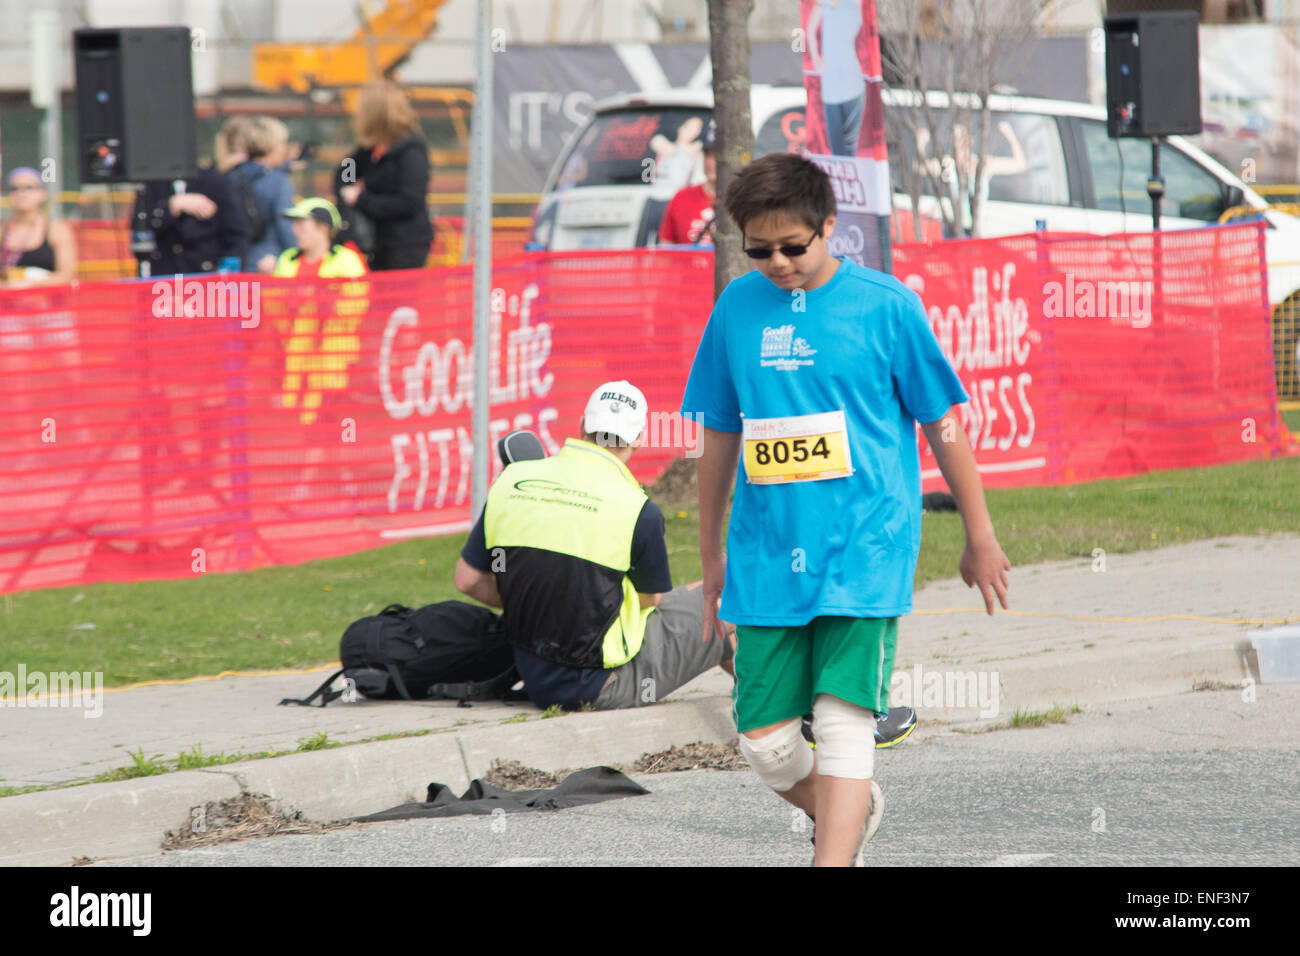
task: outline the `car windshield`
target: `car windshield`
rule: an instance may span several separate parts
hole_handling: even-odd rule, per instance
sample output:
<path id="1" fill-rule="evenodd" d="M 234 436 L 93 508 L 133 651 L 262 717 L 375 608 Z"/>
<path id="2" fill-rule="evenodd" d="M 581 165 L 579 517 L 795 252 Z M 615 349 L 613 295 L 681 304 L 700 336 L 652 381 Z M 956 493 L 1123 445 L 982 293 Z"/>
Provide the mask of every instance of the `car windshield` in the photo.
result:
<path id="1" fill-rule="evenodd" d="M 773 112 L 764 122 L 756 137 L 754 156 L 759 157 L 775 152 L 788 153 L 800 153 L 804 147 L 805 137 L 804 127 L 805 111 L 804 106 L 792 106 Z"/>
<path id="2" fill-rule="evenodd" d="M 694 160 L 699 152 L 702 134 L 709 120 L 710 111 L 702 108 L 667 107 L 618 110 L 596 115 L 574 145 L 561 169 L 555 185 L 557 191 L 582 186 L 630 185 L 654 182 L 667 174 L 680 177 L 684 186 L 692 169 L 677 170 L 674 158 Z"/>

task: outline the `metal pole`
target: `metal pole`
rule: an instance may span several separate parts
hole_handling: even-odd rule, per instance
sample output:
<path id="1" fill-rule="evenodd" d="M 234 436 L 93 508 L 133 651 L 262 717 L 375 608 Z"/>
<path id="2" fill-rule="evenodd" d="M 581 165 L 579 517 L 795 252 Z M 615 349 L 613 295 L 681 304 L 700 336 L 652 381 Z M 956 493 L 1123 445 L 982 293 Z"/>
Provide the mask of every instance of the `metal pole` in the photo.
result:
<path id="1" fill-rule="evenodd" d="M 1148 185 L 1148 193 L 1152 201 L 1152 212 L 1153 226 L 1152 249 L 1153 292 L 1150 298 L 1151 321 L 1155 324 L 1153 331 L 1158 344 L 1163 336 L 1163 248 L 1160 222 L 1162 200 L 1166 189 L 1160 169 L 1160 137 L 1156 136 L 1151 139 L 1152 161 L 1152 173 Z"/>
<path id="2" fill-rule="evenodd" d="M 1160 137 L 1151 137 L 1152 172 L 1147 187 L 1148 194 L 1152 202 L 1152 211 L 1153 231 L 1159 232 L 1160 228 L 1161 208 L 1162 198 L 1165 192 L 1164 183 L 1160 170 L 1159 152 L 1160 142 Z"/>
<path id="3" fill-rule="evenodd" d="M 476 81 L 471 144 L 474 191 L 474 227 L 473 311 L 474 315 L 473 352 L 474 356 L 472 434 L 473 456 L 472 483 L 472 515 L 477 516 L 485 504 L 488 486 L 489 444 L 489 339 L 491 281 L 491 198 L 492 194 L 491 151 L 493 99 L 490 41 L 491 27 L 491 0 L 479 0 L 475 49 Z"/>
<path id="4" fill-rule="evenodd" d="M 56 78 L 54 92 L 44 120 L 43 138 L 44 156 L 53 159 L 54 180 L 50 186 L 51 201 L 48 207 L 48 214 L 51 220 L 56 220 L 62 217 L 62 202 L 61 193 L 66 180 L 63 174 L 62 129 L 60 94 Z M 57 59 L 54 68 L 57 70 Z"/>
<path id="5" fill-rule="evenodd" d="M 465 198 L 462 207 L 462 232 L 460 238 L 460 254 L 459 261 L 463 264 L 472 261 L 474 228 L 473 221 L 475 214 L 474 206 L 477 193 L 476 178 L 476 171 L 472 157 L 467 173 Z M 471 132 L 471 151 L 473 150 L 474 136 Z"/>
<path id="6" fill-rule="evenodd" d="M 61 37 L 60 16 L 58 10 L 37 10 L 32 12 L 31 29 L 33 78 L 31 97 L 34 106 L 45 108 L 46 113 L 41 125 L 41 142 L 43 159 L 40 170 L 42 181 L 49 184 L 52 197 L 48 212 L 50 219 L 59 219 L 62 214 L 60 191 L 65 178 L 62 174 L 61 83 L 60 53 Z M 53 181 L 46 178 L 52 170 Z"/>

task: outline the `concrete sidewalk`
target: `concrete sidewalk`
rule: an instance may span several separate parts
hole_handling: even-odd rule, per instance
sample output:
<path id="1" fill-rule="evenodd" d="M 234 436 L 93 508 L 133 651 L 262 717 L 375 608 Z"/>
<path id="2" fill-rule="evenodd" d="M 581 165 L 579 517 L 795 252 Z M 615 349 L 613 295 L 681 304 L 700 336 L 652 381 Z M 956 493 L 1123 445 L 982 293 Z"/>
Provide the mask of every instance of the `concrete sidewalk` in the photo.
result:
<path id="1" fill-rule="evenodd" d="M 728 677 L 715 668 L 650 708 L 608 713 L 580 713 L 547 720 L 532 705 L 487 703 L 462 708 L 451 702 L 337 702 L 324 709 L 276 706 L 282 697 L 305 697 L 328 672 L 233 678 L 107 692 L 99 719 L 68 708 L 6 709 L 0 722 L 0 772 L 9 786 L 66 784 L 130 763 L 127 750 L 173 759 L 197 746 L 206 754 L 294 750 L 300 740 L 325 731 L 331 741 L 349 743 L 388 734 L 422 735 L 106 784 L 95 784 L 0 799 L 0 863 L 66 863 L 79 856 L 98 858 L 155 850 L 164 831 L 182 825 L 193 806 L 248 791 L 264 793 L 319 821 L 371 812 L 421 797 L 428 782 L 436 780 L 461 790 L 501 757 L 546 770 L 632 762 L 643 753 L 700 740 L 720 743 L 732 739 Z M 1106 558 L 1106 571 L 1097 573 L 1092 558 L 1013 569 L 1010 612 L 986 617 L 975 592 L 956 581 L 930 585 L 916 594 L 916 612 L 901 622 L 894 703 L 911 703 L 927 723 L 1005 720 L 1014 710 L 1091 704 L 1189 691 L 1197 680 L 1238 685 L 1253 667 L 1245 626 L 1231 620 L 1300 617 L 1294 569 L 1300 566 L 1300 536 L 1219 539 Z M 961 699 L 962 687 L 982 690 L 978 699 Z"/>

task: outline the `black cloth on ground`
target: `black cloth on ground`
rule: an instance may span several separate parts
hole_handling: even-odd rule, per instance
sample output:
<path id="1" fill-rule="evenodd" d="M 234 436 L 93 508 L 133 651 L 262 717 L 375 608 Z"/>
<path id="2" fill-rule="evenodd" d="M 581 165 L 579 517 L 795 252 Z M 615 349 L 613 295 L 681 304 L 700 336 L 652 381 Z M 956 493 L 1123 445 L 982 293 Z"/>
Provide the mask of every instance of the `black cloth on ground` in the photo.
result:
<path id="1" fill-rule="evenodd" d="M 623 774 L 605 765 L 572 772 L 554 788 L 516 791 L 510 791 L 476 779 L 461 797 L 456 797 L 446 785 L 434 782 L 428 785 L 426 802 L 400 805 L 385 811 L 354 818 L 355 822 L 377 822 L 416 818 L 433 818 L 472 814 L 489 815 L 499 808 L 508 813 L 543 810 L 555 810 L 590 804 L 617 798 L 651 793 Z"/>

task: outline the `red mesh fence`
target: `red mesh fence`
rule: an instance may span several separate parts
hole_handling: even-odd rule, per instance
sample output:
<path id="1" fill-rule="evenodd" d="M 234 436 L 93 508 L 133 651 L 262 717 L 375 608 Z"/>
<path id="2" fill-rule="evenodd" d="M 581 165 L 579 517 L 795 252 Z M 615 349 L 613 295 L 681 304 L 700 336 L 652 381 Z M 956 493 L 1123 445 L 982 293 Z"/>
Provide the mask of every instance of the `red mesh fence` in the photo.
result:
<path id="1" fill-rule="evenodd" d="M 463 531 L 470 522 L 471 269 L 457 267 L 375 275 L 351 281 L 220 276 L 0 292 L 0 592 L 106 580 L 144 580 L 285 564 L 357 551 L 406 537 Z M 1259 232 L 1247 225 L 1153 237 L 1019 238 L 894 248 L 898 275 L 922 289 L 938 337 L 974 400 L 963 413 L 987 485 L 1058 483 L 1297 452 L 1277 414 Z M 632 472 L 648 483 L 695 441 L 674 413 L 712 300 L 712 256 L 705 251 L 532 254 L 496 264 L 490 341 L 491 441 L 512 428 L 533 428 L 552 451 L 575 433 L 587 394 L 605 379 L 629 378 L 645 392 L 652 412 L 648 445 L 632 459 Z M 1105 283 L 1146 281 L 1163 294 L 1122 296 Z M 924 449 L 925 487 L 942 487 L 931 455 Z"/>
<path id="2" fill-rule="evenodd" d="M 972 397 L 961 411 L 986 486 L 1054 484 L 1297 453 L 1277 409 L 1262 229 L 1252 224 L 1154 234 L 1083 236 L 1041 234 L 929 246 L 905 245 L 894 248 L 895 273 L 923 296 L 937 339 Z M 934 458 L 921 438 L 924 482 L 941 481 Z"/>
<path id="3" fill-rule="evenodd" d="M 103 580 L 135 580 L 290 563 L 367 548 L 403 537 L 465 528 L 470 518 L 471 270 L 455 268 L 372 275 L 363 281 L 297 280 L 226 276 L 83 285 L 77 290 L 0 292 L 0 591 Z M 491 350 L 492 441 L 512 428 L 533 427 L 552 451 L 574 434 L 590 389 L 608 379 L 634 378 L 655 410 L 676 408 L 689 359 L 712 300 L 711 255 L 626 253 L 591 256 L 519 257 L 495 269 Z M 655 443 L 632 462 L 637 477 L 650 480 L 682 451 L 681 418 L 653 417 Z"/>

